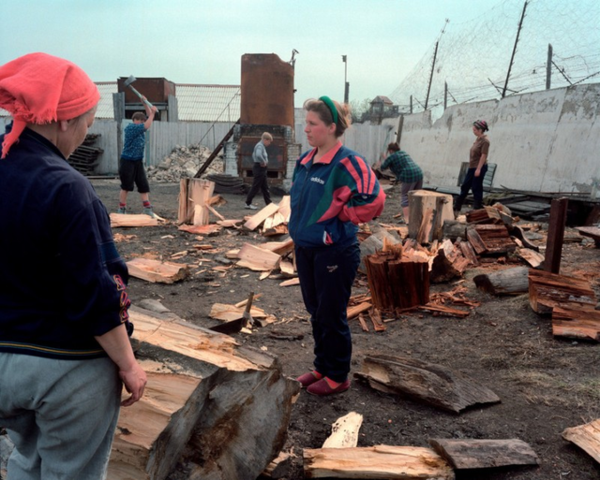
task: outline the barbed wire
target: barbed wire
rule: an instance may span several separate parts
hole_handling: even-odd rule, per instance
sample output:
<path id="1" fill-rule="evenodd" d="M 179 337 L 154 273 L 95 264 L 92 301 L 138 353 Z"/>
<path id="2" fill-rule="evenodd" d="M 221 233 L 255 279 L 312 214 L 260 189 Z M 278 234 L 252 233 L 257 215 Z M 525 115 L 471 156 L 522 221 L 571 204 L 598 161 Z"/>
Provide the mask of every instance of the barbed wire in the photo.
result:
<path id="1" fill-rule="evenodd" d="M 449 19 L 440 34 L 415 67 L 389 96 L 404 111 L 409 111 L 411 95 L 414 112 L 423 110 L 427 94 L 436 42 L 438 46 L 428 102 L 428 109 L 433 109 L 444 104 L 445 81 L 448 89 L 447 105 L 501 98 L 524 5 L 524 0 L 503 0 L 485 14 L 467 22 L 459 23 Z M 600 82 L 600 3 L 596 0 L 581 0 L 561 3 L 549 0 L 528 0 L 524 18 L 505 96 L 516 94 L 544 90 L 546 86 L 546 67 L 548 59 L 548 44 L 552 45 L 552 61 L 551 88 L 565 87 L 574 84 Z"/>

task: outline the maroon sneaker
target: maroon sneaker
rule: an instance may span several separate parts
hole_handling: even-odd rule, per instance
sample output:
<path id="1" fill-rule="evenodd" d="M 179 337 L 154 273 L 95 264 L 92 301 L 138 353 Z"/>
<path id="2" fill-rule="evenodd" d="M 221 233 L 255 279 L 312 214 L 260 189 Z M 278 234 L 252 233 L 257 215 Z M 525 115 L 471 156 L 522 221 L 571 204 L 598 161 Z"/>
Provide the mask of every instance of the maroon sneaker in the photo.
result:
<path id="1" fill-rule="evenodd" d="M 322 379 L 314 383 L 307 388 L 307 393 L 317 396 L 326 396 L 330 395 L 344 392 L 349 389 L 350 385 L 350 381 L 348 379 L 339 385 L 335 388 L 331 388 L 325 378 Z"/>
<path id="2" fill-rule="evenodd" d="M 300 376 L 295 379 L 302 384 L 302 388 L 306 388 L 316 382 L 323 378 L 323 376 L 319 374 L 314 371 L 311 371 Z"/>

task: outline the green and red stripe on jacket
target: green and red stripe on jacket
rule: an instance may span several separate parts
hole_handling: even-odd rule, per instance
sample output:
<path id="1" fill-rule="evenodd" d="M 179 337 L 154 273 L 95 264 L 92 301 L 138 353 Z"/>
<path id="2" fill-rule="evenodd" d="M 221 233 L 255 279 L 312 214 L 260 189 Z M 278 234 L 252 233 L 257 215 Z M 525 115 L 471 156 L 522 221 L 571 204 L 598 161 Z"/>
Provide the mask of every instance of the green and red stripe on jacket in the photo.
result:
<path id="1" fill-rule="evenodd" d="M 290 234 L 296 245 L 302 247 L 321 247 L 329 245 L 346 245 L 356 242 L 357 225 L 371 220 L 381 214 L 385 201 L 385 194 L 381 189 L 374 172 L 366 162 L 355 152 L 345 147 L 339 141 L 336 146 L 328 152 L 317 162 L 312 162 L 317 149 L 304 153 L 296 163 L 291 191 L 291 214 L 289 224 Z"/>

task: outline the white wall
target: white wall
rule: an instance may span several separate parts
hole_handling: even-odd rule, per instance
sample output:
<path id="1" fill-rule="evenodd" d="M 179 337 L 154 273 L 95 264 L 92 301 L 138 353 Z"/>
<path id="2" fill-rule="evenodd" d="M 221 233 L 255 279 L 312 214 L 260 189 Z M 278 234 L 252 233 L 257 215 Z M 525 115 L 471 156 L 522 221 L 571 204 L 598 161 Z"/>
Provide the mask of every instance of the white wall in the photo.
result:
<path id="1" fill-rule="evenodd" d="M 401 145 L 424 170 L 426 183 L 447 186 L 455 186 L 461 162 L 468 161 L 470 148 L 474 140 L 471 128 L 472 122 L 478 119 L 485 119 L 491 128 L 488 133 L 491 143 L 489 161 L 498 164 L 494 180 L 494 187 L 506 187 L 520 190 L 550 192 L 590 192 L 592 181 L 600 181 L 600 124 L 598 120 L 600 109 L 600 84 L 589 84 L 527 94 L 511 96 L 504 99 L 457 105 L 447 108 L 442 117 L 432 124 L 428 112 L 405 116 Z"/>

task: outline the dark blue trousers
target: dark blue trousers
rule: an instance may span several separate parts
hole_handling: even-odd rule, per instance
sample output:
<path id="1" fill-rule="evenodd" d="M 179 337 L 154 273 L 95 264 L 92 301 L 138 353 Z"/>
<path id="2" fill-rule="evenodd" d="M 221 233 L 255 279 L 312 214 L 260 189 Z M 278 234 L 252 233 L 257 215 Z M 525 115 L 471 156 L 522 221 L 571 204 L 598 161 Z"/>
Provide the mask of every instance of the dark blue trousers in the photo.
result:
<path id="1" fill-rule="evenodd" d="M 488 168 L 487 163 L 482 166 L 479 177 L 475 177 L 476 168 L 469 168 L 461 186 L 461 190 L 456 203 L 459 207 L 454 209 L 460 209 L 470 190 L 473 190 L 474 208 L 478 209 L 483 207 L 483 182 Z"/>
<path id="2" fill-rule="evenodd" d="M 308 248 L 296 247 L 296 262 L 303 299 L 307 310 L 311 316 L 311 323 L 315 345 L 314 350 L 315 357 L 314 364 L 316 370 L 336 382 L 343 382 L 347 379 L 350 368 L 352 349 L 351 335 L 347 320 L 346 312 L 353 282 L 360 262 L 360 251 L 357 243 L 344 247 L 336 247 Z"/>

